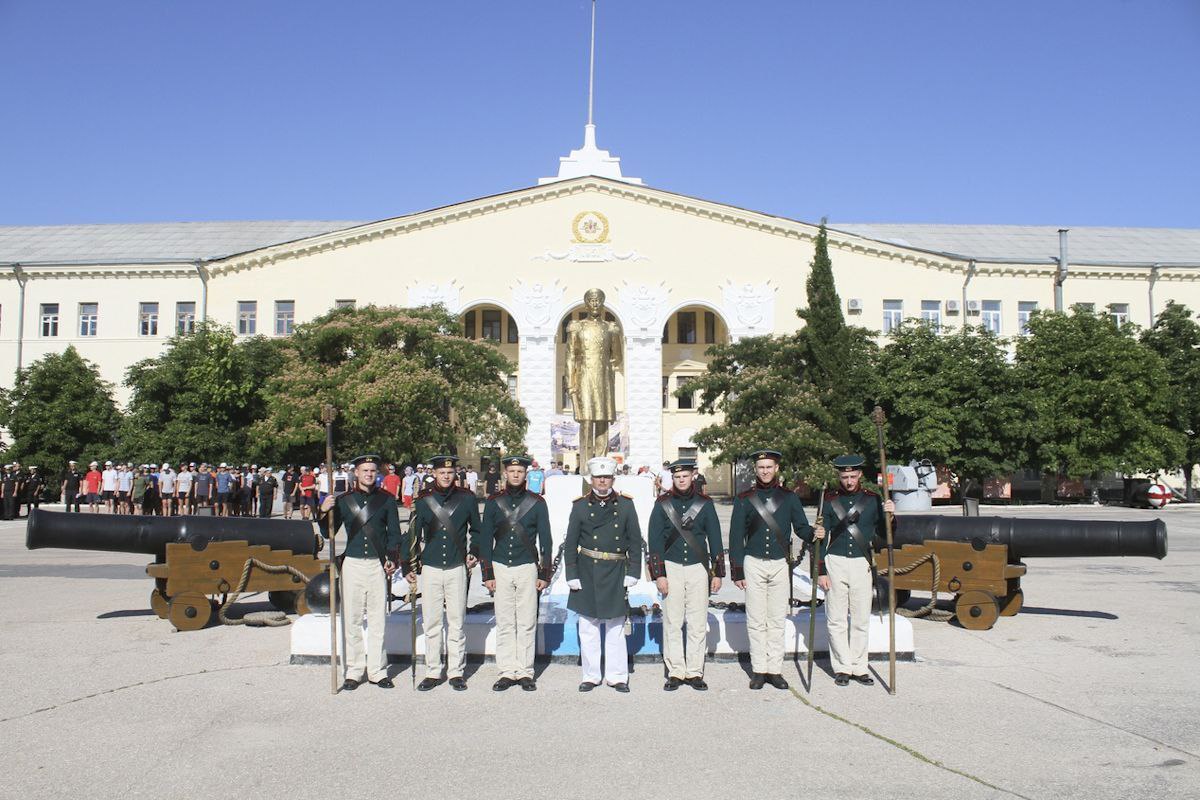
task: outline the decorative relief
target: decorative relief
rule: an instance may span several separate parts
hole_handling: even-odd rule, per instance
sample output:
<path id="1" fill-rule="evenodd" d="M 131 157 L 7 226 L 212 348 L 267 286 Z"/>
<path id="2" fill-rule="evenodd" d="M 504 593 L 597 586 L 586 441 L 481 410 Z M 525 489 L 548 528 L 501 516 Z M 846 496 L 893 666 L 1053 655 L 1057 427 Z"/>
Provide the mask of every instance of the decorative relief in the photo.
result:
<path id="1" fill-rule="evenodd" d="M 544 464 L 551 457 L 551 431 L 557 394 L 555 352 L 555 337 L 551 335 L 531 335 L 522 330 L 519 343 L 519 370 L 518 393 L 519 401 L 530 420 L 526 436 L 526 446 L 529 454 Z"/>
<path id="2" fill-rule="evenodd" d="M 572 231 L 575 243 L 601 244 L 608 241 L 609 223 L 606 217 L 602 213 L 594 211 L 584 211 L 577 214 L 572 223 Z"/>
<path id="3" fill-rule="evenodd" d="M 662 401 L 661 397 L 662 360 L 661 335 L 657 332 L 650 336 L 626 336 L 626 408 L 630 434 L 630 463 L 634 469 L 643 465 L 655 467 L 662 462 Z"/>
<path id="4" fill-rule="evenodd" d="M 724 303 L 724 315 L 728 321 L 733 335 L 737 336 L 770 333 L 774 327 L 774 298 L 777 288 L 769 281 L 759 284 L 744 283 L 736 285 L 731 279 L 722 288 Z"/>
<path id="5" fill-rule="evenodd" d="M 461 288 L 455 279 L 447 284 L 421 284 L 408 288 L 408 306 L 415 307 L 442 304 L 450 313 L 457 313 L 460 309 L 460 296 Z"/>
<path id="6" fill-rule="evenodd" d="M 660 325 L 660 317 L 666 304 L 669 292 L 664 282 L 654 286 L 626 283 L 619 291 L 619 303 L 624 315 L 622 320 L 626 322 L 628 334 L 643 333 L 648 335 L 656 333 Z"/>
<path id="7" fill-rule="evenodd" d="M 541 254 L 533 256 L 531 260 L 540 261 L 563 261 L 587 263 L 598 262 L 635 262 L 648 260 L 648 258 L 634 250 L 623 253 L 616 252 L 610 244 L 598 244 L 576 243 L 570 246 L 567 251 L 555 252 L 548 248 Z"/>
<path id="8" fill-rule="evenodd" d="M 539 282 L 528 283 L 521 281 L 511 288 L 515 306 L 523 311 L 520 321 L 522 332 L 535 333 L 549 328 L 554 321 L 552 317 L 555 310 L 561 305 L 564 289 L 556 281 L 549 285 Z"/>

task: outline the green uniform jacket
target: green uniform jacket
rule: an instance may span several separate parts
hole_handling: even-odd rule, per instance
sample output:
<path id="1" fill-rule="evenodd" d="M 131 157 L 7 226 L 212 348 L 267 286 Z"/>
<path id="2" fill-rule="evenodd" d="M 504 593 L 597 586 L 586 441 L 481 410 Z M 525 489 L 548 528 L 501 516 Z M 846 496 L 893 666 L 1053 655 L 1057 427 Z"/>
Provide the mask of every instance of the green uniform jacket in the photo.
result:
<path id="1" fill-rule="evenodd" d="M 397 502 L 391 495 L 378 489 L 366 492 L 357 489 L 337 496 L 334 507 L 334 531 L 341 529 L 358 514 L 360 508 L 369 501 L 372 496 L 379 495 L 385 499 L 380 504 L 378 500 L 370 501 L 378 504 L 377 511 L 349 538 L 341 552 L 344 557 L 367 559 L 378 559 L 382 564 L 386 558 L 394 563 L 398 561 L 402 536 L 399 522 Z M 323 528 L 327 517 L 323 513 L 320 517 Z M 345 531 L 350 534 L 348 526 Z"/>
<path id="2" fill-rule="evenodd" d="M 421 563 L 443 569 L 464 564 L 468 553 L 477 552 L 480 523 L 477 500 L 474 494 L 465 488 L 451 486 L 445 493 L 437 490 L 421 495 L 414 503 L 407 534 L 403 542 L 401 568 L 404 575 L 415 568 L 419 574 Z M 447 530 L 439 523 L 431 508 L 432 504 L 440 506 L 452 501 L 457 504 L 450 518 L 451 529 Z M 415 565 L 410 562 L 413 552 L 419 553 L 419 559 Z M 418 541 L 414 552 L 414 539 Z"/>
<path id="3" fill-rule="evenodd" d="M 640 578 L 642 539 L 640 527 L 632 499 L 615 491 L 602 500 L 592 492 L 574 501 L 564 542 L 563 559 L 566 580 L 580 580 L 582 589 L 569 592 L 568 608 L 581 615 L 605 619 L 624 617 L 628 611 L 624 581 L 625 576 Z M 624 558 L 617 560 L 598 560 L 578 552 L 581 547 L 596 551 L 622 554 Z"/>
<path id="4" fill-rule="evenodd" d="M 479 555 L 483 580 L 494 580 L 493 563 L 500 563 L 510 567 L 534 563 L 539 564 L 539 578 L 548 581 L 553 557 L 553 549 L 548 508 L 542 497 L 521 487 L 515 491 L 507 490 L 491 495 L 485 502 L 479 540 Z M 518 522 L 525 532 L 527 539 L 539 552 L 540 558 L 536 560 L 519 533 L 513 529 L 501 526 L 511 512 L 523 503 L 527 497 L 534 498 L 535 503 Z"/>
<path id="5" fill-rule="evenodd" d="M 790 553 L 780 547 L 776 538 L 767 527 L 750 501 L 751 495 L 756 494 L 764 501 L 773 498 L 777 506 L 773 516 L 782 528 L 789 548 L 792 534 L 805 541 L 811 541 L 813 529 L 808 523 L 801 500 L 796 493 L 785 490 L 777 484 L 767 487 L 758 486 L 740 494 L 735 500 L 731 521 L 729 541 L 730 571 L 733 581 L 744 580 L 744 560 L 747 555 L 766 560 L 786 559 Z"/>
<path id="6" fill-rule="evenodd" d="M 829 554 L 850 557 L 861 557 L 873 564 L 873 553 L 862 551 L 845 527 L 834 537 L 834 533 L 840 519 L 833 509 L 835 504 L 846 512 L 850 512 L 854 505 L 865 496 L 872 498 L 861 512 L 857 524 L 872 549 L 886 539 L 885 519 L 881 495 L 872 489 L 860 484 L 859 492 L 847 492 L 843 490 L 826 491 L 822 503 L 823 524 L 828 536 L 821 542 L 821 557 L 818 562 L 819 574 L 826 574 L 824 557 Z"/>
<path id="7" fill-rule="evenodd" d="M 697 542 L 708 551 L 709 563 L 704 565 L 717 577 L 724 577 L 723 542 L 719 520 L 712 500 L 697 490 L 681 496 L 672 491 L 658 497 L 649 519 L 647 566 L 652 579 L 666 576 L 664 561 L 669 561 L 686 566 L 701 563 L 701 555 L 693 548 L 689 547 L 683 536 L 677 533 L 666 512 L 664 506 L 669 503 L 674 507 L 681 520 L 685 518 L 688 511 L 698 497 L 703 505 L 690 529 Z M 671 546 L 667 547 L 667 542 L 673 539 Z"/>

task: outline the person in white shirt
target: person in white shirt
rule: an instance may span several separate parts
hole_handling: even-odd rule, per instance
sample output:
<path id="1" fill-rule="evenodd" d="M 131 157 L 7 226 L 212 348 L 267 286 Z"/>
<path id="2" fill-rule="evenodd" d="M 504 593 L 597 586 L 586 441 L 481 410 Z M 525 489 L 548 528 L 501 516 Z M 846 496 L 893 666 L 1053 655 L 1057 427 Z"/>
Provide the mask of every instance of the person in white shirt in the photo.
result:
<path id="1" fill-rule="evenodd" d="M 161 506 L 161 515 L 166 516 L 172 515 L 176 491 L 176 474 L 173 472 L 168 463 L 163 463 L 159 475 L 159 491 Z"/>
<path id="2" fill-rule="evenodd" d="M 131 499 L 132 486 L 134 474 L 132 465 L 127 466 L 121 465 L 118 470 L 117 487 L 117 501 L 115 505 L 117 513 L 127 514 L 132 512 Z"/>
<path id="3" fill-rule="evenodd" d="M 185 466 L 181 465 L 181 469 L 177 474 L 176 479 L 177 495 L 179 499 L 177 508 L 183 513 L 186 514 L 191 512 L 191 491 L 194 477 L 194 473 L 190 469 Z"/>
<path id="4" fill-rule="evenodd" d="M 466 482 L 468 490 L 473 494 L 475 494 L 478 481 L 478 473 L 472 466 L 468 468 L 466 475 Z"/>
<path id="5" fill-rule="evenodd" d="M 658 494 L 664 494 L 669 493 L 673 486 L 673 478 L 669 468 L 669 462 L 663 462 L 663 468 L 659 471 L 657 476 L 658 484 Z"/>
<path id="6" fill-rule="evenodd" d="M 102 494 L 108 513 L 114 513 L 114 500 L 117 489 L 117 472 L 114 468 L 112 461 L 106 461 L 104 469 L 102 473 Z"/>
<path id="7" fill-rule="evenodd" d="M 420 476 L 415 472 L 411 466 L 406 466 L 402 484 L 402 503 L 405 508 L 411 508 L 413 503 L 413 499 L 418 490 L 418 483 Z"/>
<path id="8" fill-rule="evenodd" d="M 319 497 L 318 504 L 320 504 L 329 493 L 329 475 L 328 470 L 324 467 L 317 467 L 316 483 Z"/>

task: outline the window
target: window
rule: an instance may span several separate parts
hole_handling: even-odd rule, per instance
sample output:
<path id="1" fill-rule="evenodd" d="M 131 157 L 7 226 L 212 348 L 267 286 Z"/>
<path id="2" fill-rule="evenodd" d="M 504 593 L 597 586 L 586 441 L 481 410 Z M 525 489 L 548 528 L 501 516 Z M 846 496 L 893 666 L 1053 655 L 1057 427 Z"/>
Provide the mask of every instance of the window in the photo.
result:
<path id="1" fill-rule="evenodd" d="M 1112 320 L 1117 326 L 1121 326 L 1129 322 L 1129 305 L 1125 303 L 1115 303 L 1109 305 L 1109 315 Z"/>
<path id="2" fill-rule="evenodd" d="M 690 393 L 686 393 L 678 397 L 678 402 L 677 407 L 682 410 L 694 409 L 694 395 Z M 686 376 L 679 376 L 676 380 L 676 386 L 677 390 L 681 388 L 687 383 L 690 378 Z"/>
<path id="3" fill-rule="evenodd" d="M 696 344 L 697 324 L 696 314 L 693 310 L 689 312 L 680 312 L 676 315 L 677 321 L 678 344 Z"/>
<path id="4" fill-rule="evenodd" d="M 678 453 L 677 457 L 680 459 L 687 459 L 696 460 L 698 457 L 698 448 L 694 447 L 679 447 L 677 453 Z"/>
<path id="5" fill-rule="evenodd" d="M 981 326 L 985 329 L 996 335 L 1000 335 L 1001 331 L 1001 301 L 995 300 L 984 300 L 982 303 Z"/>
<path id="6" fill-rule="evenodd" d="M 476 339 L 476 312 L 473 310 L 465 313 L 463 317 L 464 337 L 468 339 Z"/>
<path id="7" fill-rule="evenodd" d="M 143 302 L 139 304 L 139 335 L 144 336 L 158 336 L 158 326 L 159 304 L 156 302 Z"/>
<path id="8" fill-rule="evenodd" d="M 176 307 L 176 334 L 191 334 L 195 332 L 196 316 L 196 304 L 193 302 L 177 302 Z"/>
<path id="9" fill-rule="evenodd" d="M 941 320 L 940 301 L 934 300 L 921 300 L 921 321 L 935 329 L 939 328 Z"/>
<path id="10" fill-rule="evenodd" d="M 901 300 L 883 300 L 883 333 L 886 334 L 891 332 L 898 328 L 902 322 L 903 308 Z"/>
<path id="11" fill-rule="evenodd" d="M 488 340 L 499 342 L 502 338 L 501 334 L 502 318 L 501 311 L 496 309 L 486 309 L 482 311 L 482 325 L 481 338 Z"/>
<path id="12" fill-rule="evenodd" d="M 93 337 L 97 335 L 98 319 L 98 303 L 79 303 L 79 336 L 84 337 Z"/>
<path id="13" fill-rule="evenodd" d="M 1022 301 L 1018 303 L 1017 324 L 1020 335 L 1028 335 L 1029 331 L 1029 321 L 1031 316 L 1037 309 L 1038 305 L 1036 301 Z"/>
<path id="14" fill-rule="evenodd" d="M 291 300 L 275 301 L 275 318 L 274 333 L 278 336 L 284 336 L 292 334 L 294 330 L 294 323 L 295 313 L 294 309 L 295 303 Z"/>
<path id="15" fill-rule="evenodd" d="M 669 381 L 670 381 L 669 376 L 664 375 L 662 378 L 662 409 L 667 410 L 669 407 L 669 398 L 670 394 Z"/>
<path id="16" fill-rule="evenodd" d="M 716 321 L 715 314 L 709 310 L 704 313 L 704 342 L 707 344 L 713 344 L 716 340 Z"/>
<path id="17" fill-rule="evenodd" d="M 345 308 L 352 309 L 356 309 L 356 301 L 353 299 L 340 299 L 334 301 L 334 309 L 341 309 Z"/>
<path id="18" fill-rule="evenodd" d="M 519 334 L 518 325 L 515 319 L 510 315 L 508 316 L 507 337 L 507 343 L 519 343 Z"/>
<path id="19" fill-rule="evenodd" d="M 663 344 L 669 344 L 669 322 L 664 323 L 661 342 Z"/>
<path id="20" fill-rule="evenodd" d="M 517 375 L 509 375 L 507 379 L 508 393 L 513 400 L 518 400 L 518 379 Z"/>
<path id="21" fill-rule="evenodd" d="M 571 412 L 573 408 L 568 387 L 568 383 L 566 375 L 563 375 L 561 381 L 561 405 L 564 412 Z"/>
<path id="22" fill-rule="evenodd" d="M 41 304 L 41 335 L 44 337 L 58 337 L 59 315 L 59 304 L 53 303 L 51 304 Z"/>
<path id="23" fill-rule="evenodd" d="M 1095 313 L 1095 303 L 1079 303 L 1074 305 L 1073 308 L 1077 308 L 1080 313 L 1084 313 L 1091 314 Z"/>
<path id="24" fill-rule="evenodd" d="M 239 335 L 254 335 L 256 331 L 257 301 L 239 301 L 237 305 L 237 331 Z"/>

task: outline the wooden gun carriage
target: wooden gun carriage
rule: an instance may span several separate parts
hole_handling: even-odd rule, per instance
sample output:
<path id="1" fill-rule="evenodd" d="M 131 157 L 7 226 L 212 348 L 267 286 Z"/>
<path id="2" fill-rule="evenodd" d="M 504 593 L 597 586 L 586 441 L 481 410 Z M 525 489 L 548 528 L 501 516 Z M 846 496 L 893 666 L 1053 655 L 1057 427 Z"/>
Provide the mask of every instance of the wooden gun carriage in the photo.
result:
<path id="1" fill-rule="evenodd" d="M 160 618 L 167 619 L 181 632 L 204 628 L 226 595 L 236 592 L 267 592 L 271 605 L 282 611 L 309 613 L 305 597 L 306 580 L 289 571 L 270 572 L 256 565 L 250 566 L 246 586 L 241 586 L 243 573 L 252 559 L 269 567 L 290 567 L 309 579 L 328 570 L 328 561 L 317 557 L 323 541 L 310 522 L 227 517 L 86 515 L 32 510 L 27 521 L 26 548 L 58 548 L 148 554 L 156 558 L 145 570 L 156 582 L 150 596 L 150 606 Z"/>

